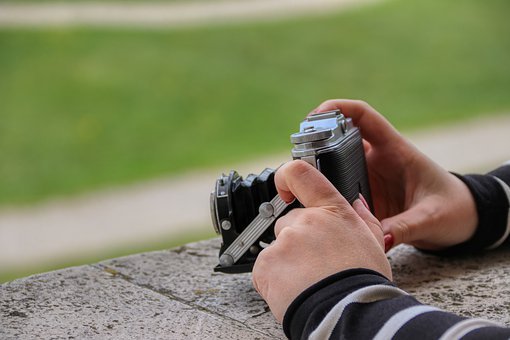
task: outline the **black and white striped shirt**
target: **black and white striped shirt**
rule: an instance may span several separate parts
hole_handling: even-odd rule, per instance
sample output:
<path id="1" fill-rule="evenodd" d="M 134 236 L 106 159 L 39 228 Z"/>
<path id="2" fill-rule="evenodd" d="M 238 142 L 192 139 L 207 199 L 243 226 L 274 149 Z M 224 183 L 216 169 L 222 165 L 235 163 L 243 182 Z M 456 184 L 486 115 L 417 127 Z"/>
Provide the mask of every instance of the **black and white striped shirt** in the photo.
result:
<path id="1" fill-rule="evenodd" d="M 285 315 L 283 324 L 285 333 L 291 339 L 414 339 L 510 339 L 510 329 L 486 320 L 465 318 L 421 303 L 378 273 L 367 269 L 360 268 L 347 270 L 328 277 L 303 292 L 290 306 Z M 475 198 L 479 220 L 479 224 L 474 236 L 469 240 L 446 251 L 455 254 L 493 248 L 510 244 L 510 161 L 501 167 L 485 175 L 474 175 L 458 176 L 469 188 Z"/>

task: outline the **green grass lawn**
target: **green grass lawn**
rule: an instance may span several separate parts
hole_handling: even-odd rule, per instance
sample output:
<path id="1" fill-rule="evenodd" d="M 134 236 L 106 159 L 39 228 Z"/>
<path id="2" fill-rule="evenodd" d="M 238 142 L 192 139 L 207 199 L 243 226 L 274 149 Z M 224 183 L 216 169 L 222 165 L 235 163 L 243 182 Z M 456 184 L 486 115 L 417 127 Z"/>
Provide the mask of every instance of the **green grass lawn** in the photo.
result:
<path id="1" fill-rule="evenodd" d="M 392 1 L 354 11 L 321 17 L 293 19 L 281 22 L 243 24 L 175 30 L 95 29 L 0 29 L 0 204 L 16 204 L 164 175 L 290 149 L 288 135 L 296 129 L 301 118 L 322 100 L 333 97 L 364 98 L 389 117 L 399 128 L 406 129 L 458 120 L 464 117 L 510 109 L 510 22 L 507 17 L 510 5 L 506 0 L 433 1 Z"/>
<path id="2" fill-rule="evenodd" d="M 164 176 L 202 167 L 214 166 L 290 149 L 289 134 L 294 132 L 303 116 L 323 100 L 331 97 L 362 98 L 374 105 L 401 129 L 414 129 L 458 120 L 475 115 L 510 111 L 510 22 L 507 18 L 510 2 L 505 0 L 477 1 L 410 1 L 396 0 L 353 11 L 321 17 L 293 19 L 280 22 L 254 23 L 170 30 L 102 29 L 1 29 L 0 35 L 0 205 L 24 204 L 59 195 L 67 195 L 112 185 L 120 185 L 156 176 Z M 0 281 L 62 266 L 85 263 L 138 251 L 171 247 L 203 236 L 116 250 L 90 258 L 0 274 Z"/>

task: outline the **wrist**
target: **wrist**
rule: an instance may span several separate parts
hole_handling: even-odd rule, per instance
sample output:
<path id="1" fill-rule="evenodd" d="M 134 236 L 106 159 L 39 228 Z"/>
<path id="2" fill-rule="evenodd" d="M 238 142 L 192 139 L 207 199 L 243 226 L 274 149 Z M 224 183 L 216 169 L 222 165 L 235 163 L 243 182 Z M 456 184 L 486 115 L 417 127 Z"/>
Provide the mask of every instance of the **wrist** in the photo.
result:
<path id="1" fill-rule="evenodd" d="M 455 240 L 452 245 L 460 244 L 469 240 L 474 236 L 478 225 L 478 214 L 476 202 L 472 192 L 468 186 L 458 174 L 452 173 L 450 175 L 454 182 L 456 188 L 451 197 L 456 201 L 454 204 L 454 208 L 449 211 L 450 215 L 450 219 L 458 231 Z"/>
<path id="2" fill-rule="evenodd" d="M 503 189 L 494 177 L 485 175 L 461 175 L 455 174 L 456 178 L 461 181 L 468 189 L 475 204 L 475 210 L 477 214 L 476 221 L 476 225 L 470 237 L 465 240 L 442 251 L 447 254 L 454 253 L 464 253 L 478 251 L 492 248 L 500 244 L 501 238 L 505 235 L 507 222 L 508 210 L 508 200 Z"/>
<path id="3" fill-rule="evenodd" d="M 465 242 L 471 238 L 475 233 L 478 222 L 478 217 L 475 200 L 467 185 L 460 179 L 457 174 L 445 173 L 441 180 L 435 182 L 427 198 L 422 201 L 423 209 L 421 223 L 419 223 L 419 229 L 423 235 L 415 241 L 409 243 L 421 250 L 435 252 L 441 252 L 446 249 Z"/>

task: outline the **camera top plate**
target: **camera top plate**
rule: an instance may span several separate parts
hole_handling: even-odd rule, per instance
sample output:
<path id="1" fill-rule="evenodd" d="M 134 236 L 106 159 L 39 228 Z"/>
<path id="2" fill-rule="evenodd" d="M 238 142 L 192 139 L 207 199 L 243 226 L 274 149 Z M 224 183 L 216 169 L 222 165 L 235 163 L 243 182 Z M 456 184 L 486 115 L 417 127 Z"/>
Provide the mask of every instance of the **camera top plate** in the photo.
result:
<path id="1" fill-rule="evenodd" d="M 294 146 L 291 152 L 294 159 L 308 157 L 312 157 L 328 149 L 336 146 L 348 134 L 354 129 L 352 119 L 346 117 L 338 110 L 334 110 L 310 116 L 300 123 L 300 131 L 291 135 L 290 139 Z"/>

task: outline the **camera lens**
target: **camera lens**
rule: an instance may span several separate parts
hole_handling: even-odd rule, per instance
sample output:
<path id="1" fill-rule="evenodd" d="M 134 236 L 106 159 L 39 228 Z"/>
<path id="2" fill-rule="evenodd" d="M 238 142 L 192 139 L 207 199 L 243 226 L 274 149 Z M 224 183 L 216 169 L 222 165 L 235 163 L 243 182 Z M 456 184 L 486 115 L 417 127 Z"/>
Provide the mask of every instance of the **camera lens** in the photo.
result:
<path id="1" fill-rule="evenodd" d="M 214 190 L 210 195 L 210 210 L 213 226 L 214 229 L 217 234 L 220 234 L 220 231 L 218 218 L 217 213 L 216 197 L 216 193 Z"/>

